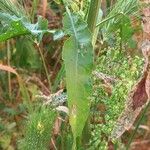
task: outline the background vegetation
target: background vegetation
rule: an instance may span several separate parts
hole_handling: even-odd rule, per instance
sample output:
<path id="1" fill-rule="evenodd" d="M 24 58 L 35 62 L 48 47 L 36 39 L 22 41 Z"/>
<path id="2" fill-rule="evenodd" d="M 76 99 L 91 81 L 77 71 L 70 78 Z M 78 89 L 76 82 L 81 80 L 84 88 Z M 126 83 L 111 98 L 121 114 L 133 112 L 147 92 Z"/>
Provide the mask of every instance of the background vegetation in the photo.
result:
<path id="1" fill-rule="evenodd" d="M 150 54 L 149 41 L 149 31 L 146 31 L 146 22 L 142 22 L 143 17 L 148 12 L 143 9 L 150 6 L 145 1 L 131 0 L 32 0 L 0 0 L 0 149 L 5 150 L 45 150 L 49 149 L 54 150 L 80 150 L 137 149 L 148 149 L 150 143 L 149 130 L 149 117 L 148 103 L 150 96 L 150 83 L 149 79 L 150 73 L 149 67 L 150 62 L 149 58 Z M 135 98 L 135 93 L 141 101 Z M 146 41 L 144 47 L 141 43 Z M 140 51 L 144 49 L 148 51 Z M 129 127 L 125 127 L 127 123 Z"/>

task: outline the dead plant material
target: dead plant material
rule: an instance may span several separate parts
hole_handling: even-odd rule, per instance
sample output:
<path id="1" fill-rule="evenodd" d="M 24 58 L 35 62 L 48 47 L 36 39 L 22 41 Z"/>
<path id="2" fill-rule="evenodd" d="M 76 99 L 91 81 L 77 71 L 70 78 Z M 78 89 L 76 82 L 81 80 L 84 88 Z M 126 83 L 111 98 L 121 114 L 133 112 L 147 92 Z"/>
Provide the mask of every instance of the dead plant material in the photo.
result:
<path id="1" fill-rule="evenodd" d="M 43 11 L 42 16 L 45 17 L 47 8 L 47 0 L 43 0 Z"/>
<path id="2" fill-rule="evenodd" d="M 50 95 L 50 91 L 49 90 L 40 79 L 41 78 L 39 78 L 34 75 L 34 76 L 28 78 L 26 82 L 28 83 L 31 82 L 37 85 L 45 95 Z"/>

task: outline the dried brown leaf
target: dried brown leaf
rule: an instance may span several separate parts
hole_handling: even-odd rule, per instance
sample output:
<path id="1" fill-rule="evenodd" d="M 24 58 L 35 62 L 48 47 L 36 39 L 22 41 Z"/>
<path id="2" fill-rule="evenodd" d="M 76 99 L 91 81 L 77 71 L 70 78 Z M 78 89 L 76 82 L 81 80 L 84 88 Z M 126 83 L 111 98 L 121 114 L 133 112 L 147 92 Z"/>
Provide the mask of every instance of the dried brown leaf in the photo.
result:
<path id="1" fill-rule="evenodd" d="M 9 66 L 0 64 L 0 70 L 12 73 L 16 75 L 19 83 L 21 94 L 22 92 L 22 96 L 25 102 L 26 101 L 28 100 L 29 102 L 30 98 L 30 97 L 26 88 L 25 87 L 23 82 L 21 78 L 17 72 L 16 71 L 16 70 Z"/>
<path id="2" fill-rule="evenodd" d="M 0 64 L 0 70 L 1 70 L 13 73 L 14 74 L 18 77 L 19 77 L 18 72 L 17 74 L 16 70 L 9 66 Z"/>
<path id="3" fill-rule="evenodd" d="M 146 82 L 146 90 L 149 100 L 150 98 L 150 71 L 149 71 Z"/>
<path id="4" fill-rule="evenodd" d="M 133 107 L 132 105 L 133 110 L 135 110 L 139 107 L 140 107 L 147 102 L 148 98 L 148 97 L 146 90 L 146 86 L 145 88 L 146 84 L 145 84 L 147 79 L 147 75 L 144 75 L 135 88 L 133 94 L 132 99 Z"/>
<path id="5" fill-rule="evenodd" d="M 55 121 L 53 131 L 53 133 L 56 137 L 56 135 L 60 134 L 62 122 L 65 120 L 62 120 L 59 116 Z"/>
<path id="6" fill-rule="evenodd" d="M 45 17 L 47 8 L 47 2 L 48 4 L 47 0 L 43 0 L 43 14 L 42 12 L 43 17 Z"/>

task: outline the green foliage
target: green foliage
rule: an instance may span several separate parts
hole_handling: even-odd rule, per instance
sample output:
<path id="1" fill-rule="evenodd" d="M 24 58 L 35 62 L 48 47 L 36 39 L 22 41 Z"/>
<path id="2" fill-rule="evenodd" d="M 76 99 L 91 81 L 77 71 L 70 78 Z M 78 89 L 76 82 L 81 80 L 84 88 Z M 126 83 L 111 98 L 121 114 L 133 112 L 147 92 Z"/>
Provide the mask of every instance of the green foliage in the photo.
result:
<path id="1" fill-rule="evenodd" d="M 3 13 L 0 13 L 1 22 L 2 24 L 2 28 L 0 38 L 0 42 L 5 41 L 10 38 L 20 35 L 29 34 L 29 32 L 23 25 L 23 24 L 20 19 L 14 16 L 12 17 L 11 15 Z"/>
<path id="2" fill-rule="evenodd" d="M 143 60 L 137 56 L 132 57 L 127 55 L 125 51 L 122 49 L 120 49 L 120 40 L 116 43 L 115 47 L 110 47 L 112 48 L 105 49 L 106 53 L 99 57 L 98 61 L 97 62 L 98 64 L 96 68 L 96 71 L 101 72 L 105 74 L 114 78 L 119 79 L 114 83 L 111 85 L 110 83 L 108 87 L 112 88 L 112 92 L 111 97 L 103 87 L 103 83 L 100 79 L 96 79 L 94 84 L 95 86 L 95 90 L 93 94 L 93 98 L 94 98 L 93 102 L 94 108 L 93 113 L 96 118 L 100 120 L 103 120 L 101 124 L 95 125 L 91 125 L 91 126 L 93 130 L 92 135 L 91 145 L 93 148 L 93 146 L 101 148 L 101 142 L 103 143 L 107 143 L 107 137 L 109 137 L 114 126 L 117 120 L 117 119 L 123 110 L 125 105 L 125 101 L 127 98 L 128 93 L 133 85 L 139 77 L 142 70 L 143 62 Z M 98 110 L 95 106 L 101 105 L 102 110 Z"/>
<path id="3" fill-rule="evenodd" d="M 107 150 L 109 143 L 109 137 L 118 117 L 124 108 L 126 99 L 129 91 L 140 75 L 141 69 L 144 61 L 137 56 L 129 57 L 123 47 L 135 47 L 135 42 L 131 39 L 134 32 L 131 23 L 131 15 L 137 15 L 138 5 L 138 0 L 116 0 L 114 5 L 107 1 L 109 8 L 104 15 L 101 9 L 99 9 L 101 0 L 56 0 L 50 4 L 54 3 L 55 9 L 60 7 L 59 13 L 62 13 L 62 8 L 66 8 L 66 12 L 63 18 L 63 32 L 61 28 L 56 32 L 48 29 L 48 21 L 40 16 L 36 16 L 38 9 L 39 0 L 31 1 L 32 7 L 26 10 L 23 4 L 26 5 L 24 0 L 0 0 L 0 42 L 4 42 L 12 38 L 6 48 L 5 45 L 1 47 L 4 51 L 0 52 L 0 57 L 3 63 L 19 68 L 28 69 L 26 74 L 28 75 L 28 71 L 34 70 L 37 78 L 35 87 L 31 81 L 28 90 L 19 75 L 15 73 L 18 77 L 20 89 L 24 107 L 22 112 L 7 106 L 15 106 L 11 102 L 6 106 L 0 105 L 3 109 L 2 113 L 12 118 L 22 114 L 29 116 L 25 132 L 25 137 L 19 145 L 21 150 L 48 150 L 51 138 L 53 126 L 56 117 L 56 113 L 52 108 L 44 107 L 39 108 L 42 104 L 38 101 L 34 102 L 30 101 L 30 97 L 34 96 L 33 101 L 35 100 L 35 92 L 40 88 L 43 92 L 47 87 L 47 82 L 51 91 L 51 79 L 57 79 L 53 83 L 51 94 L 60 88 L 59 83 L 66 74 L 67 93 L 54 97 L 51 104 L 55 107 L 60 104 L 63 105 L 67 97 L 69 110 L 69 124 L 67 120 L 68 118 L 67 114 L 60 115 L 64 120 L 58 128 L 59 135 L 54 140 L 57 148 L 62 150 L 79 149 L 86 149 L 90 145 L 89 150 L 100 149 Z M 92 80 L 93 58 L 95 43 L 99 42 L 96 37 L 100 34 L 102 43 L 106 41 L 105 49 L 99 51 L 103 54 L 96 61 L 96 71 L 113 77 L 117 79 L 114 83 L 106 85 L 112 89 L 111 94 L 104 88 L 104 82 L 99 79 L 94 79 L 94 87 Z M 14 85 L 16 85 L 15 78 L 6 74 L 0 73 L 1 85 L 0 92 L 13 94 L 9 97 L 16 96 L 19 104 L 20 96 L 17 89 Z M 58 40 L 66 35 L 68 38 L 64 43 L 62 55 L 64 61 L 61 69 L 59 70 L 61 62 L 59 51 L 62 47 L 57 42 L 56 44 L 50 39 L 50 44 L 43 45 L 48 41 L 43 40 L 43 44 L 40 44 L 44 34 L 54 34 L 53 40 Z M 0 149 L 7 149 L 11 143 L 12 133 L 5 133 L 0 139 Z M 8 130 L 4 128 L 14 128 L 18 127 L 17 121 L 9 122 L 7 127 L 4 120 L 0 125 L 0 131 L 4 132 Z M 46 73 L 47 81 L 40 71 L 41 65 L 41 59 Z M 90 124 L 92 131 L 89 145 L 86 144 L 89 139 L 88 127 L 90 122 L 93 122 Z M 45 52 L 45 49 L 50 49 L 54 45 L 58 45 L 55 52 Z M 49 62 L 49 58 L 54 58 L 56 55 L 56 63 Z M 91 120 L 101 120 L 98 124 Z M 117 145 L 122 146 L 121 142 L 117 140 Z M 33 24 L 35 18 L 37 18 L 37 23 Z M 56 72 L 50 67 L 54 65 Z M 34 112 L 32 107 L 38 107 Z M 49 17 L 46 11 L 46 17 L 51 18 L 53 15 Z M 34 76 L 30 71 L 30 75 L 34 78 Z M 115 46 L 106 48 L 108 45 Z M 92 116 L 90 117 L 90 107 Z M 55 14 L 53 18 L 58 17 Z M 4 52 L 7 48 L 7 54 Z M 93 92 L 93 98 L 90 97 Z M 45 36 L 47 37 L 49 42 L 49 36 Z M 27 11 L 30 11 L 30 16 Z M 59 5 L 55 6 L 57 2 Z M 88 125 L 85 127 L 86 122 Z M 60 5 L 64 4 L 64 7 Z M 38 55 L 38 51 L 41 57 Z M 91 106 L 91 100 L 93 105 Z M 83 133 L 84 135 L 81 140 Z M 118 40 L 116 44 L 116 39 Z M 94 88 L 94 93 L 92 88 Z M 30 112 L 30 114 L 25 113 Z M 98 24 L 96 29 L 97 22 Z"/>
<path id="4" fill-rule="evenodd" d="M 67 13 L 64 17 L 64 28 L 65 32 L 72 36 L 64 43 L 63 52 L 63 57 L 65 66 L 66 76 L 67 89 L 68 99 L 68 104 L 70 112 L 69 116 L 70 120 L 70 124 L 72 128 L 72 129 L 75 141 L 77 137 L 81 137 L 84 126 L 89 114 L 90 106 L 90 102 L 89 97 L 91 93 L 92 89 L 91 76 L 93 64 L 93 50 L 91 42 L 91 36 L 87 28 L 87 25 L 78 14 L 71 14 L 68 8 L 67 9 Z"/>
<path id="5" fill-rule="evenodd" d="M 12 38 L 17 36 L 30 34 L 36 37 L 39 43 L 41 41 L 44 34 L 47 33 L 54 33 L 54 31 L 50 30 L 48 30 L 48 21 L 39 16 L 38 18 L 38 22 L 36 24 L 32 24 L 28 22 L 25 18 L 18 17 L 14 15 L 14 16 L 11 15 L 6 13 L 2 13 L 0 12 L 1 25 L 2 25 L 1 33 L 0 38 L 0 42 L 5 41 L 8 39 Z"/>
<path id="6" fill-rule="evenodd" d="M 118 28 L 118 26 L 116 26 L 118 22 L 119 23 L 122 22 L 122 18 L 123 19 L 130 16 L 137 15 L 138 13 L 138 0 L 125 0 L 127 1 L 121 0 L 117 0 L 117 1 L 111 9 L 109 13 L 107 15 L 106 19 L 109 18 L 113 18 L 111 19 L 106 22 L 105 27 L 108 32 L 109 35 L 109 33 L 111 28 L 119 29 Z"/>
<path id="7" fill-rule="evenodd" d="M 88 17 L 87 16 L 90 4 L 90 0 L 81 0 L 83 1 L 73 0 L 55 0 L 56 3 L 60 3 L 62 1 L 63 1 L 63 2 L 65 6 L 69 6 L 72 11 L 74 12 L 78 12 L 78 14 L 79 14 L 84 18 Z"/>
<path id="8" fill-rule="evenodd" d="M 139 5 L 138 0 L 129 0 L 125 1 L 123 0 L 119 0 L 115 2 L 115 3 L 108 12 L 105 18 L 97 24 L 98 27 L 99 25 L 102 33 L 103 39 L 103 41 L 107 41 L 111 46 L 113 42 L 114 44 L 114 39 L 116 39 L 117 35 L 115 35 L 116 31 L 120 31 L 120 37 L 122 38 L 122 42 L 127 43 L 131 48 L 135 47 L 135 43 L 132 39 L 132 34 L 133 36 L 134 31 L 131 25 L 131 20 L 130 22 L 131 17 L 135 16 L 137 17 L 139 16 L 138 11 L 138 9 Z"/>
<path id="9" fill-rule="evenodd" d="M 39 69 L 41 66 L 41 62 L 39 58 L 39 55 L 33 44 L 33 42 L 29 41 L 31 40 L 25 37 L 20 37 L 22 38 L 17 39 L 16 44 L 16 50 L 13 55 L 12 58 L 12 64 L 13 64 L 17 67 L 19 67 L 29 69 Z"/>
<path id="10" fill-rule="evenodd" d="M 0 0 L 0 11 L 3 12 L 8 13 L 12 15 L 14 15 L 18 17 L 23 17 L 23 16 L 27 18 L 27 14 L 25 10 L 21 4 L 21 2 L 24 0 L 15 1 L 15 4 L 14 1 L 10 0 Z"/>
<path id="11" fill-rule="evenodd" d="M 29 119 L 27 123 L 25 132 L 25 136 L 24 140 L 22 140 L 20 144 L 21 148 L 19 149 L 26 150 L 33 150 L 31 149 L 40 150 L 47 150 L 49 143 L 51 139 L 51 135 L 54 122 L 55 121 L 56 113 L 52 108 L 47 108 L 43 106 L 39 109 L 41 110 L 34 111 L 29 117 Z"/>

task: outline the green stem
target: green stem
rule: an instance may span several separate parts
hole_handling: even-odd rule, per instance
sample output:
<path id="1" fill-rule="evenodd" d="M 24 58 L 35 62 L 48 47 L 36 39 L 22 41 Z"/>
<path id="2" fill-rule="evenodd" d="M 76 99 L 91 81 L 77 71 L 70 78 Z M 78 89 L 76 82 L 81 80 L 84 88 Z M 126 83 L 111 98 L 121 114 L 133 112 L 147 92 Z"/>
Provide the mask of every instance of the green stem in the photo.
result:
<path id="1" fill-rule="evenodd" d="M 51 86 L 52 88 L 51 83 L 48 71 L 44 58 L 42 51 L 39 45 L 38 46 L 37 44 L 38 48 L 42 61 L 45 72 L 47 79 L 49 87 L 50 92 L 52 90 Z"/>
<path id="2" fill-rule="evenodd" d="M 34 22 L 34 18 L 37 11 L 37 7 L 39 2 L 39 0 L 34 0 L 32 3 L 32 8 L 31 17 L 31 21 Z"/>
<path id="3" fill-rule="evenodd" d="M 129 140 L 127 145 L 126 150 L 129 150 L 131 144 L 138 129 L 140 124 L 141 124 L 142 121 L 150 105 L 150 102 L 149 102 L 142 112 L 142 113 L 136 125 L 136 127 L 131 136 Z"/>
<path id="4" fill-rule="evenodd" d="M 92 35 L 92 44 L 94 48 L 97 39 L 99 28 L 99 26 L 97 29 L 96 25 L 98 21 L 99 17 L 100 19 L 99 14 L 101 4 L 101 0 L 91 0 L 91 1 L 88 14 L 87 21 L 88 27 Z M 85 126 L 83 136 L 84 140 L 83 145 L 84 143 L 84 148 L 86 148 L 86 144 L 89 143 L 89 139 L 87 138 L 90 138 L 90 129 L 89 125 L 90 123 L 89 119 L 88 119 Z"/>
<path id="5" fill-rule="evenodd" d="M 74 137 L 73 145 L 72 150 L 77 150 L 77 148 L 76 137 Z"/>
<path id="6" fill-rule="evenodd" d="M 92 34 L 93 36 L 96 26 L 97 20 L 100 7 L 101 3 L 101 0 L 91 0 L 90 7 L 88 15 L 87 24 L 88 22 L 88 27 Z"/>
<path id="7" fill-rule="evenodd" d="M 7 65 L 10 66 L 10 41 L 8 39 L 7 44 Z M 11 98 L 11 94 L 12 96 L 11 89 L 12 91 L 11 84 L 11 76 L 9 71 L 8 74 L 8 90 L 10 100 Z"/>
<path id="8" fill-rule="evenodd" d="M 52 86 L 52 91 L 53 93 L 56 92 L 57 89 L 60 82 L 64 76 L 65 74 L 65 68 L 64 63 L 63 63 L 60 70 L 59 71 L 54 81 L 53 88 Z"/>
<path id="9" fill-rule="evenodd" d="M 111 4 L 110 0 L 106 0 L 107 10 L 109 10 L 109 9 L 111 5 Z"/>

